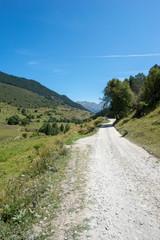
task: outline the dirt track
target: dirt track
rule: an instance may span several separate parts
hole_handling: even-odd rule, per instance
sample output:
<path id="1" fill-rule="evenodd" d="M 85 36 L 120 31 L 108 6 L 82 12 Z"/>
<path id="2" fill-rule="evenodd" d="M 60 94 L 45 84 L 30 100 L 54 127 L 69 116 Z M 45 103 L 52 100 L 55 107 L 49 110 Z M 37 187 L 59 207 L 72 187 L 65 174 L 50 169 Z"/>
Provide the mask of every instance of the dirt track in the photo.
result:
<path id="1" fill-rule="evenodd" d="M 97 134 L 93 136 L 81 139 L 73 146 L 73 158 L 75 162 L 78 157 L 80 160 L 78 170 L 79 176 L 86 181 L 86 186 L 84 183 L 78 186 L 75 191 L 71 191 L 77 180 L 76 171 L 71 171 L 69 179 L 64 186 L 71 193 L 66 196 L 61 207 L 61 212 L 57 218 L 52 223 L 57 226 L 57 236 L 55 239 L 64 240 L 62 239 L 100 240 L 117 239 L 124 240 L 128 239 L 147 240 L 160 240 L 160 165 L 157 159 L 153 157 L 143 149 L 135 145 L 124 138 L 115 130 L 111 123 L 101 126 Z M 73 213 L 68 211 L 71 206 L 78 209 L 79 200 L 82 196 L 86 195 L 82 200 L 84 206 Z M 76 228 L 73 226 L 84 223 L 84 219 L 88 219 L 89 228 Z M 72 179 L 72 185 L 70 182 Z"/>

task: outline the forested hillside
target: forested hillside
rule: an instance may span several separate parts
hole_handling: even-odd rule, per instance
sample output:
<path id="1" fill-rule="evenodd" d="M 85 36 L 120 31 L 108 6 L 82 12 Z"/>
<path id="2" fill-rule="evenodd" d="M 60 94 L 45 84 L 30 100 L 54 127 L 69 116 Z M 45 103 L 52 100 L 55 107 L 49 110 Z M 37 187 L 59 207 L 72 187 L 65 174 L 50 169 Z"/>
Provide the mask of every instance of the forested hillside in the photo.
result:
<path id="1" fill-rule="evenodd" d="M 14 86 L 31 91 L 44 97 L 47 99 L 52 101 L 57 104 L 66 104 L 72 107 L 84 110 L 87 110 L 79 104 L 74 102 L 66 96 L 62 95 L 59 94 L 54 91 L 53 91 L 42 85 L 38 82 L 34 80 L 30 80 L 23 78 L 11 75 L 5 74 L 7 73 L 0 72 L 0 82 L 3 83 Z"/>

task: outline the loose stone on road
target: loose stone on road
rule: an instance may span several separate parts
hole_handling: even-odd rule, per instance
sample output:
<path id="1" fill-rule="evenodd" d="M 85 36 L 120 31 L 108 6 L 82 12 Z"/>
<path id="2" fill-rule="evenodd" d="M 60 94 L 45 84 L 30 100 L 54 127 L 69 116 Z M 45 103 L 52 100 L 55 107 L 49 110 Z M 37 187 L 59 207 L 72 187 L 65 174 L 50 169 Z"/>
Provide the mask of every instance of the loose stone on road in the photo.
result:
<path id="1" fill-rule="evenodd" d="M 98 132 L 93 136 L 81 139 L 76 142 L 73 147 L 73 157 L 76 148 L 78 150 L 81 160 L 78 165 L 81 166 L 81 176 L 85 181 L 85 185 L 81 190 L 85 196 L 83 208 L 71 217 L 63 216 L 63 222 L 67 221 L 70 227 L 59 225 L 61 232 L 61 237 L 57 238 L 61 240 L 68 236 L 68 239 L 77 239 L 84 240 L 88 239 L 95 240 L 106 240 L 111 239 L 130 240 L 134 239 L 141 240 L 160 240 L 160 166 L 157 160 L 143 149 L 137 146 L 121 136 L 112 125 L 113 119 L 111 123 L 102 125 Z M 74 226 L 79 224 L 77 221 L 84 222 L 84 219 L 88 219 L 89 228 L 76 228 L 76 234 L 67 234 L 71 228 L 75 230 Z M 81 196 L 76 192 L 76 203 Z M 74 198 L 74 193 L 70 194 L 68 199 Z M 73 201 L 73 207 L 78 205 Z M 56 219 L 60 223 L 60 216 Z M 68 219 L 72 220 L 69 223 Z M 83 163 L 85 166 L 83 169 Z"/>

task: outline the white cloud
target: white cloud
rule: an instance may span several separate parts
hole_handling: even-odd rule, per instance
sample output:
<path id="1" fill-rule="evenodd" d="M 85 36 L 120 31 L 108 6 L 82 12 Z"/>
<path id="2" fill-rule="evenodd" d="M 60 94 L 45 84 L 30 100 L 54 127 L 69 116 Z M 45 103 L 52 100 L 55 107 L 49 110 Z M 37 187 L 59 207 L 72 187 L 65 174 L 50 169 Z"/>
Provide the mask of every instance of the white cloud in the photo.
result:
<path id="1" fill-rule="evenodd" d="M 121 55 L 109 55 L 95 56 L 87 56 L 85 57 L 94 58 L 122 58 L 137 57 L 149 57 L 160 56 L 160 53 L 154 53 L 152 54 L 135 54 Z"/>

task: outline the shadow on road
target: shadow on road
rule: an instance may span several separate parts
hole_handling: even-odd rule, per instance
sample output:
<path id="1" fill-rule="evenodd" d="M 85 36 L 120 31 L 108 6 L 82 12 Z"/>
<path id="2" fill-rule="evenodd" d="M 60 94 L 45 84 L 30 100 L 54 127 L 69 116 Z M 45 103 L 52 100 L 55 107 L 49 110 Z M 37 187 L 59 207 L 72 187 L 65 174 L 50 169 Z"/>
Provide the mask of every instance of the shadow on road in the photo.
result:
<path id="1" fill-rule="evenodd" d="M 101 125 L 100 128 L 108 128 L 113 127 L 113 124 L 103 124 L 105 125 Z"/>

